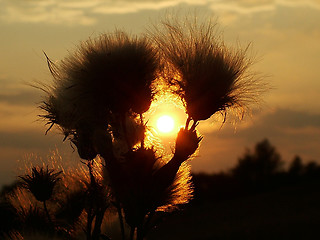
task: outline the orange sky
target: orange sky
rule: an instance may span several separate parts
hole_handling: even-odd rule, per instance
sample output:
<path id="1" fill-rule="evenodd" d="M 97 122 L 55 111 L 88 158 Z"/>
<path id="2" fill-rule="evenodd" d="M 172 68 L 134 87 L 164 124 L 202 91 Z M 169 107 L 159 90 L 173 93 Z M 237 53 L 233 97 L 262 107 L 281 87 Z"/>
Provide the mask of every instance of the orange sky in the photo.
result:
<path id="1" fill-rule="evenodd" d="M 57 131 L 44 136 L 45 127 L 43 122 L 37 121 L 37 104 L 41 99 L 41 92 L 25 85 L 29 82 L 50 80 L 50 75 L 42 51 L 46 52 L 52 59 L 61 60 L 81 41 L 118 28 L 134 33 L 144 32 L 150 22 L 155 22 L 170 9 L 178 9 L 179 14 L 188 11 L 209 18 L 217 19 L 227 44 L 231 45 L 252 43 L 251 54 L 257 61 L 252 70 L 262 73 L 273 88 L 264 98 L 265 102 L 260 105 L 260 109 L 255 110 L 253 116 L 234 126 L 228 122 L 219 130 L 221 122 L 212 120 L 202 123 L 198 129 L 205 136 L 198 157 L 192 161 L 193 171 L 217 172 L 232 167 L 247 147 L 252 148 L 257 141 L 267 138 L 276 146 L 285 160 L 290 161 L 295 154 L 300 154 L 305 161 L 320 160 L 320 103 L 319 98 L 320 78 L 320 0 L 196 0 L 153 1 L 149 0 L 130 1 L 98 0 L 75 0 L 71 1 L 55 0 L 0 0 L 0 148 L 0 185 L 11 181 L 17 173 L 18 161 L 26 154 L 34 153 L 45 156 L 52 149 L 58 148 L 61 153 L 76 158 L 68 143 L 61 143 L 62 137 Z"/>

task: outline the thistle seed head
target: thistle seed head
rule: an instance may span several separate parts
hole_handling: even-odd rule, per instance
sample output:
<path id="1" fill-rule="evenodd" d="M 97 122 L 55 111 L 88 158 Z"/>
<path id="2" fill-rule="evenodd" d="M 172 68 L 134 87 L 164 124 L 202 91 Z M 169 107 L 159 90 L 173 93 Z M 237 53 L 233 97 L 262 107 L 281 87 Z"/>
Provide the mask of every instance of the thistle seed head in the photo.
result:
<path id="1" fill-rule="evenodd" d="M 242 112 L 246 110 L 247 104 L 256 99 L 260 92 L 261 84 L 259 84 L 259 79 L 255 79 L 248 71 L 251 61 L 246 55 L 248 48 L 236 50 L 226 47 L 222 40 L 220 40 L 216 33 L 215 26 L 212 22 L 199 24 L 196 20 L 193 22 L 186 18 L 185 22 L 173 21 L 167 20 L 162 23 L 161 27 L 156 28 L 152 35 L 159 47 L 162 54 L 164 64 L 168 70 L 164 72 L 167 74 L 164 77 L 172 88 L 174 93 L 180 96 L 186 108 L 186 112 L 194 121 L 205 120 L 209 118 L 217 112 L 225 112 L 228 108 L 233 108 Z"/>
<path id="2" fill-rule="evenodd" d="M 76 52 L 65 59 L 58 64 L 54 63 L 47 57 L 49 68 L 54 78 L 54 84 L 51 86 L 47 96 L 40 108 L 46 112 L 42 117 L 48 120 L 49 124 L 57 124 L 66 129 L 76 129 L 80 123 L 87 122 L 94 124 L 106 124 L 110 119 L 110 113 L 123 115 L 131 111 L 141 114 L 148 110 L 154 95 L 152 82 L 156 79 L 159 66 L 158 55 L 156 50 L 149 41 L 145 38 L 132 37 L 123 32 L 117 31 L 115 33 L 102 35 L 96 39 L 90 39 L 80 45 Z"/>

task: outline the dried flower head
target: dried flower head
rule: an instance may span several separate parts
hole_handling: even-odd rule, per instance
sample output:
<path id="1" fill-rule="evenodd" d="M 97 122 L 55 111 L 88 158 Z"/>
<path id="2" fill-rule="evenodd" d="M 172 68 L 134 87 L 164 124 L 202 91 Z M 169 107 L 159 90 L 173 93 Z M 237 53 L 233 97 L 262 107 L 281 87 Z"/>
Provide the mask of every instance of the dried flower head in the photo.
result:
<path id="1" fill-rule="evenodd" d="M 55 81 L 53 86 L 47 91 L 48 95 L 40 107 L 48 113 L 41 116 L 46 119 L 52 124 L 57 124 L 67 130 L 77 129 L 82 123 L 107 124 L 110 117 L 110 113 L 122 115 L 130 111 L 140 114 L 145 112 L 149 108 L 154 94 L 152 84 L 156 77 L 159 66 L 158 55 L 156 50 L 147 38 L 132 37 L 123 32 L 117 31 L 114 33 L 102 35 L 96 39 L 90 39 L 80 45 L 76 52 L 57 64 L 47 58 L 49 67 Z"/>
<path id="2" fill-rule="evenodd" d="M 61 173 L 61 171 L 55 173 L 53 169 L 48 169 L 48 166 L 45 170 L 43 167 L 37 168 L 38 167 L 33 167 L 32 169 L 32 173 L 24 176 L 20 176 L 20 177 L 23 181 L 23 186 L 31 192 L 37 200 L 43 202 L 48 200 L 52 197 L 53 190 L 57 182 L 61 179 L 59 176 Z"/>
<path id="3" fill-rule="evenodd" d="M 251 63 L 250 59 L 246 58 L 247 49 L 241 50 L 235 50 L 226 47 L 222 40 L 217 37 L 214 23 L 210 22 L 200 24 L 187 19 L 183 23 L 168 20 L 163 22 L 161 27 L 155 29 L 155 33 L 152 33 L 153 37 L 158 44 L 162 52 L 164 60 L 167 66 L 166 76 L 165 77 L 169 84 L 174 87 L 174 92 L 179 95 L 185 105 L 187 114 L 195 121 L 208 119 L 217 112 L 224 112 L 229 108 L 233 108 L 238 110 L 242 113 L 246 108 L 246 104 L 255 99 L 259 92 L 259 81 L 248 74 L 248 69 Z"/>

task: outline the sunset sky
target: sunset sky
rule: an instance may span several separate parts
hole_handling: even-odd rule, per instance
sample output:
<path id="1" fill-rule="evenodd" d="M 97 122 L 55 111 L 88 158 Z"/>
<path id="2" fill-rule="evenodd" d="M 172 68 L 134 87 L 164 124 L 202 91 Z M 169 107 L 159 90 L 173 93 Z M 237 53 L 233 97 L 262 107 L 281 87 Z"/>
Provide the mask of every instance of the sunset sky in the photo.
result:
<path id="1" fill-rule="evenodd" d="M 68 142 L 62 143 L 63 136 L 56 130 L 44 135 L 46 128 L 43 122 L 37 120 L 38 111 L 37 105 L 41 100 L 42 92 L 27 85 L 36 82 L 47 82 L 51 79 L 43 52 L 44 50 L 52 60 L 60 60 L 67 56 L 69 51 L 73 51 L 80 41 L 117 29 L 139 34 L 145 32 L 148 27 L 169 12 L 174 12 L 178 14 L 193 13 L 204 18 L 217 20 L 226 44 L 232 46 L 246 46 L 251 43 L 250 54 L 256 61 L 251 70 L 260 74 L 272 89 L 263 96 L 264 101 L 255 108 L 251 117 L 247 117 L 241 122 L 234 125 L 227 121 L 221 128 L 221 121 L 210 120 L 200 124 L 199 130 L 204 136 L 198 157 L 191 161 L 193 171 L 217 172 L 231 168 L 247 148 L 252 148 L 255 143 L 266 138 L 277 148 L 285 161 L 291 161 L 297 153 L 306 162 L 313 160 L 320 162 L 320 0 L 166 0 L 162 1 L 142 0 L 137 1 L 121 0 L 0 0 L 0 177 L 0 185 L 10 183 L 18 172 L 19 160 L 30 158 L 30 154 L 45 156 L 57 148 L 63 156 L 77 159 L 77 154 L 73 152 Z"/>

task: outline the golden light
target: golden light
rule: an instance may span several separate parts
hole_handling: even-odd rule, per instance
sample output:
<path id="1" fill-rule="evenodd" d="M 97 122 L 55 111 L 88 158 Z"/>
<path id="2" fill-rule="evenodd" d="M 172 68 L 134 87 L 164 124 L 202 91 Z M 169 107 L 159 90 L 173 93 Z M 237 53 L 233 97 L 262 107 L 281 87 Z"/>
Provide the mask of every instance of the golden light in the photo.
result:
<path id="1" fill-rule="evenodd" d="M 168 92 L 163 92 L 159 91 L 158 94 L 159 94 L 152 103 L 147 113 L 146 111 L 145 118 L 147 123 L 149 127 L 150 140 L 155 142 L 159 141 L 165 146 L 169 147 L 168 151 L 171 152 L 171 143 L 174 142 L 177 135 L 180 129 L 185 123 L 187 117 L 185 113 L 185 110 L 179 98 L 175 97 L 172 93 Z"/>
<path id="2" fill-rule="evenodd" d="M 175 122 L 173 118 L 174 117 L 172 117 L 168 115 L 161 115 L 157 120 L 157 129 L 162 133 L 169 133 L 173 131 L 175 126 Z"/>

